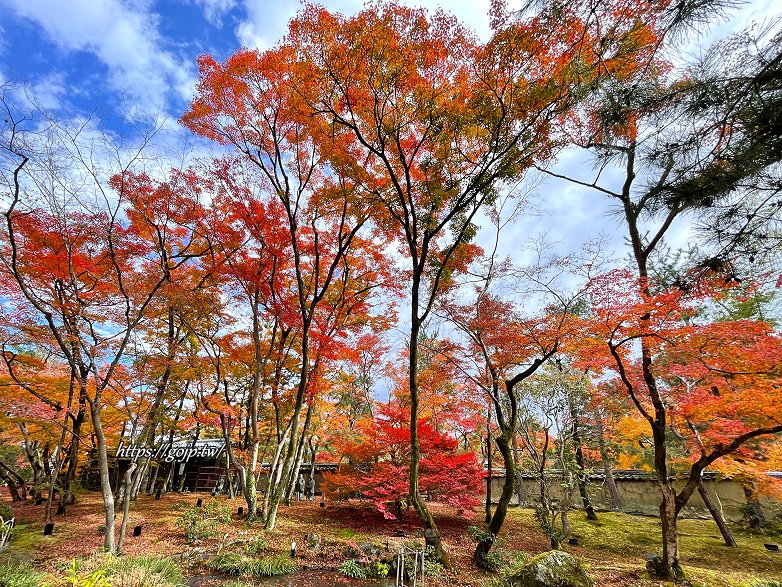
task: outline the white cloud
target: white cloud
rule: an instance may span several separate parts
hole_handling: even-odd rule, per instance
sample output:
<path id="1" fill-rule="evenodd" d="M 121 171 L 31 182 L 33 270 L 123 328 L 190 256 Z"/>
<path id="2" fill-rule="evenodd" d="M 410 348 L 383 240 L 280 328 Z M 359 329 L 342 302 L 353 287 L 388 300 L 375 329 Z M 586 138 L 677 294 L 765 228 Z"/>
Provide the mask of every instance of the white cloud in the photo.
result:
<path id="1" fill-rule="evenodd" d="M 59 72 L 54 72 L 37 79 L 30 87 L 31 97 L 42 107 L 48 111 L 59 109 L 62 105 L 61 100 L 68 90 L 66 86 L 64 73 Z"/>
<path id="2" fill-rule="evenodd" d="M 5 53 L 7 46 L 6 40 L 6 35 L 3 27 L 1 23 L 0 26 L 0 56 L 1 56 Z M 2 75 L 2 72 L 0 72 L 0 75 Z"/>
<path id="3" fill-rule="evenodd" d="M 287 31 L 287 23 L 300 6 L 299 2 L 288 0 L 275 1 L 271 2 L 255 0 L 244 0 L 245 18 L 239 24 L 236 30 L 236 36 L 242 46 L 253 49 L 265 50 L 271 47 Z"/>
<path id="4" fill-rule="evenodd" d="M 205 19 L 217 28 L 222 28 L 222 19 L 226 13 L 233 9 L 237 5 L 237 0 L 191 0 L 202 9 Z"/>
<path id="5" fill-rule="evenodd" d="M 164 42 L 158 30 L 157 16 L 145 10 L 143 3 L 130 5 L 118 0 L 70 0 L 67 4 L 57 0 L 0 0 L 0 5 L 5 4 L 19 16 L 31 20 L 40 26 L 56 45 L 67 51 L 84 51 L 92 54 L 108 68 L 108 84 L 111 89 L 121 94 L 126 103 L 143 104 L 148 111 L 165 110 L 172 95 L 189 100 L 195 81 L 192 64 L 163 49 Z"/>

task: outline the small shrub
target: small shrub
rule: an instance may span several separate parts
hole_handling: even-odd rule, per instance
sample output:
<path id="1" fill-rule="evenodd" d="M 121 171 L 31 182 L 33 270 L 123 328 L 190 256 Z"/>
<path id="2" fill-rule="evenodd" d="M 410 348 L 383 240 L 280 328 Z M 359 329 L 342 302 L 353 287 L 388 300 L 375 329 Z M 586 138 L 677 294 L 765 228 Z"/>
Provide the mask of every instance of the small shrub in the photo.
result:
<path id="1" fill-rule="evenodd" d="M 186 583 L 181 569 L 175 561 L 164 557 L 149 555 L 126 555 L 119 557 L 106 554 L 99 554 L 80 561 L 74 561 L 77 565 L 78 572 L 82 575 L 99 572 L 103 572 L 108 581 L 107 585 L 114 587 L 180 587 Z M 77 584 L 81 587 L 87 587 L 88 584 Z M 96 587 L 102 584 L 98 583 Z"/>
<path id="2" fill-rule="evenodd" d="M 782 582 L 774 580 L 768 579 L 761 579 L 757 580 L 753 580 L 746 584 L 746 587 L 782 587 Z"/>
<path id="3" fill-rule="evenodd" d="M 4 587 L 39 587 L 46 584 L 45 578 L 46 576 L 36 571 L 29 565 L 11 566 L 13 565 L 0 564 L 0 584 Z"/>
<path id="4" fill-rule="evenodd" d="M 231 509 L 228 505 L 222 504 L 216 500 L 211 500 L 201 507 L 193 506 L 185 510 L 177 521 L 176 526 L 185 530 L 186 541 L 191 544 L 199 540 L 210 538 L 215 535 L 219 525 L 231 522 Z"/>
<path id="5" fill-rule="evenodd" d="M 354 559 L 350 559 L 343 562 L 338 568 L 339 573 L 347 577 L 357 579 L 367 579 L 367 573 L 363 566 Z"/>
<path id="6" fill-rule="evenodd" d="M 70 587 L 111 587 L 111 583 L 107 577 L 105 569 L 96 569 L 84 572 L 80 568 L 79 561 L 73 560 L 71 564 L 66 570 L 65 579 L 67 583 Z"/>
<path id="7" fill-rule="evenodd" d="M 12 509 L 6 502 L 0 500 L 0 520 L 7 521 L 14 517 Z"/>
<path id="8" fill-rule="evenodd" d="M 269 549 L 268 543 L 263 536 L 255 536 L 243 545 L 242 549 L 245 554 L 249 556 L 256 555 L 266 551 Z"/>
<path id="9" fill-rule="evenodd" d="M 236 575 L 245 574 L 247 563 L 250 559 L 237 552 L 228 552 L 220 554 L 209 563 L 209 567 L 223 574 Z"/>
<path id="10" fill-rule="evenodd" d="M 428 576 L 435 577 L 441 576 L 444 573 L 445 569 L 437 558 L 435 550 L 433 546 L 427 545 L 424 552 L 424 574 Z"/>
<path id="11" fill-rule="evenodd" d="M 483 554 L 480 559 L 478 566 L 485 570 L 493 572 L 499 570 L 503 563 L 503 558 L 497 547 L 495 547 L 487 553 Z"/>
<path id="12" fill-rule="evenodd" d="M 371 566 L 370 569 L 371 574 L 376 577 L 383 578 L 388 576 L 390 572 L 390 566 L 387 564 L 380 561 L 374 561 Z"/>
<path id="13" fill-rule="evenodd" d="M 488 539 L 493 539 L 493 534 L 489 532 L 484 528 L 473 525 L 469 525 L 467 529 L 468 534 L 474 538 L 478 542 L 482 542 Z"/>
<path id="14" fill-rule="evenodd" d="M 256 559 L 254 575 L 268 577 L 289 574 L 296 570 L 296 564 L 289 556 L 283 555 L 272 555 Z"/>
<path id="15" fill-rule="evenodd" d="M 268 577 L 293 573 L 296 569 L 296 563 L 288 557 L 283 555 L 272 555 L 259 558 L 250 557 L 238 552 L 227 552 L 214 558 L 209 565 L 212 569 L 224 574 L 257 576 Z"/>

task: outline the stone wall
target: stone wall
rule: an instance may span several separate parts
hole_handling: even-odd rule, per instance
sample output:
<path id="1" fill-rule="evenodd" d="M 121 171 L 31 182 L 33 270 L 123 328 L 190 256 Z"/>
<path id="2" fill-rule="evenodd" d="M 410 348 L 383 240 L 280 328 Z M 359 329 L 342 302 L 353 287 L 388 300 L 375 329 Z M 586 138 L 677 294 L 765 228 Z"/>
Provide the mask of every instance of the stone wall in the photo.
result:
<path id="1" fill-rule="evenodd" d="M 651 478 L 643 478 L 639 475 L 634 478 L 617 478 L 616 483 L 618 491 L 623 503 L 622 512 L 654 516 L 659 513 L 660 495 L 656 481 Z M 744 518 L 743 507 L 746 503 L 742 485 L 730 479 L 711 480 L 704 480 L 705 486 L 717 505 L 722 508 L 724 518 L 731 522 L 738 522 Z M 600 479 L 589 481 L 588 492 L 595 508 L 599 510 L 610 510 L 611 505 L 609 492 Z M 699 518 L 711 517 L 700 496 L 696 491 L 682 512 L 682 517 Z M 529 506 L 533 505 L 539 493 L 539 483 L 535 478 L 524 477 L 522 483 L 522 505 Z M 760 502 L 767 516 L 782 516 L 782 503 L 772 498 L 760 495 Z M 495 476 L 492 479 L 492 496 L 495 503 L 501 492 L 505 477 Z M 556 479 L 551 479 L 549 486 L 550 495 L 555 499 L 561 499 L 563 493 L 561 485 Z M 573 491 L 572 499 L 574 507 L 581 507 L 581 499 L 577 489 Z M 517 492 L 511 501 L 512 505 L 518 505 Z M 684 483 L 674 482 L 674 486 L 680 486 Z"/>

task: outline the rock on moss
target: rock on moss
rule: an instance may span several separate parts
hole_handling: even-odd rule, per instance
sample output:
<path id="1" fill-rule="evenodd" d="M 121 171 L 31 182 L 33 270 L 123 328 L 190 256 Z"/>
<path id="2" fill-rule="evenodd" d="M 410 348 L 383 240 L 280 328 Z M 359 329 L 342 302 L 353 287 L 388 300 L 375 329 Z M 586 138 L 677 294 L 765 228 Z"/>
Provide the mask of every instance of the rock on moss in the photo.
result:
<path id="1" fill-rule="evenodd" d="M 521 571 L 511 577 L 509 581 L 513 587 L 594 587 L 594 583 L 588 576 L 579 562 L 572 556 L 564 551 L 554 550 L 535 557 L 525 564 Z"/>

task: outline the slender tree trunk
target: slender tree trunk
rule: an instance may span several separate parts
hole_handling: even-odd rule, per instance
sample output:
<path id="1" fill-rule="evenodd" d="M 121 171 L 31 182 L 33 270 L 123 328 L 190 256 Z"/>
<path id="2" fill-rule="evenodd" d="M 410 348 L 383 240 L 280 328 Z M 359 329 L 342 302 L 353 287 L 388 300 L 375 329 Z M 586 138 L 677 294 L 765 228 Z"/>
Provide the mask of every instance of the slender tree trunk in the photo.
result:
<path id="1" fill-rule="evenodd" d="M 124 542 L 126 534 L 129 513 L 129 509 L 132 495 L 130 491 L 126 491 L 123 502 L 123 516 L 121 524 L 117 549 L 117 554 L 119 555 L 123 554 Z M 133 473 L 137 466 L 137 463 L 133 462 L 129 467 L 124 476 L 124 483 L 126 487 L 132 483 Z"/>
<path id="2" fill-rule="evenodd" d="M 73 504 L 75 500 L 73 489 L 76 479 L 79 457 L 79 447 L 81 440 L 81 433 L 82 427 L 86 419 L 87 406 L 86 395 L 86 388 L 83 386 L 79 386 L 79 395 L 77 412 L 72 421 L 71 432 L 71 442 L 68 450 L 66 474 L 63 480 L 60 504 L 64 512 L 67 506 Z"/>
<path id="3" fill-rule="evenodd" d="M 148 477 L 151 458 L 144 458 L 140 467 L 142 473 L 134 475 L 135 480 L 132 480 L 131 485 L 130 499 L 135 501 L 142 486 Z"/>
<path id="4" fill-rule="evenodd" d="M 40 495 L 40 486 L 43 482 L 44 478 L 44 468 L 41 460 L 41 456 L 38 447 L 38 441 L 31 441 L 29 435 L 27 428 L 25 423 L 21 422 L 18 425 L 24 439 L 24 450 L 33 472 L 32 487 L 32 491 L 33 499 L 38 499 Z"/>
<path id="5" fill-rule="evenodd" d="M 289 425 L 282 431 L 282 435 L 276 449 L 269 471 L 269 475 L 266 492 L 264 496 L 264 500 L 262 516 L 264 520 L 268 519 L 272 488 L 276 487 L 281 477 L 282 471 L 282 466 L 280 462 L 281 456 L 286 444 L 287 436 L 290 430 L 290 421 Z"/>
<path id="6" fill-rule="evenodd" d="M 492 454 L 493 452 L 491 443 L 492 443 L 490 423 L 491 421 L 491 414 L 489 411 L 487 414 L 486 439 L 487 461 L 486 499 L 485 508 L 485 523 L 489 524 L 492 517 Z M 507 467 L 506 469 L 506 479 L 507 477 Z"/>
<path id="7" fill-rule="evenodd" d="M 265 530 L 273 530 L 276 524 L 276 518 L 279 506 L 284 496 L 285 490 L 285 483 L 291 472 L 295 455 L 298 448 L 300 419 L 309 377 L 310 362 L 309 349 L 309 329 L 312 322 L 312 316 L 314 309 L 314 305 L 306 309 L 303 301 L 300 297 L 300 304 L 302 316 L 304 323 L 301 336 L 301 359 L 299 379 L 293 413 L 290 422 L 290 431 L 287 448 L 279 478 L 273 486 L 271 477 L 269 488 L 267 493 L 268 501 L 264 526 Z M 300 296 L 303 295 L 302 284 L 300 280 L 299 286 Z M 296 234 L 292 235 L 295 243 Z"/>
<path id="8" fill-rule="evenodd" d="M 613 466 L 609 455 L 605 438 L 604 427 L 602 415 L 598 408 L 595 412 L 597 427 L 597 432 L 600 454 L 605 477 L 605 482 L 608 488 L 611 505 L 613 511 L 621 511 L 622 507 L 622 500 L 617 487 L 613 472 Z"/>
<path id="9" fill-rule="evenodd" d="M 160 469 L 160 465 L 158 463 L 153 469 L 153 471 L 145 490 L 145 493 L 148 495 L 156 491 L 155 487 L 159 473 Z"/>
<path id="10" fill-rule="evenodd" d="M 518 438 L 516 432 L 514 431 L 511 444 L 514 463 L 515 479 L 515 488 L 518 507 L 522 507 L 526 502 L 526 498 L 521 461 L 520 453 L 520 449 L 518 445 Z M 514 429 L 515 431 L 515 422 L 514 424 Z"/>
<path id="11" fill-rule="evenodd" d="M 411 301 L 412 313 L 410 337 L 409 370 L 409 383 L 411 406 L 410 433 L 411 439 L 411 454 L 409 488 L 411 504 L 417 513 L 424 529 L 424 537 L 426 545 L 433 547 L 436 559 L 447 568 L 451 566 L 444 549 L 440 532 L 419 491 L 420 459 L 420 446 L 418 432 L 419 393 L 418 388 L 418 342 L 421 326 L 418 313 L 420 274 L 414 279 Z"/>
<path id="12" fill-rule="evenodd" d="M 318 446 L 318 442 L 313 442 L 313 435 L 310 435 L 308 442 L 310 449 L 310 465 L 309 478 L 310 486 L 313 488 L 312 493 L 313 498 L 315 491 L 315 471 L 316 469 L 315 464 Z"/>
<path id="13" fill-rule="evenodd" d="M 737 545 L 733 536 L 719 510 L 714 503 L 701 479 L 698 485 L 698 491 L 707 508 L 719 529 L 724 541 L 725 545 L 729 547 L 736 547 Z"/>
<path id="14" fill-rule="evenodd" d="M 44 474 L 44 478 L 51 478 L 52 474 L 50 463 L 51 453 L 50 455 L 51 448 L 49 443 L 47 442 L 43 449 L 41 459 L 43 467 Z"/>
<path id="15" fill-rule="evenodd" d="M 67 429 L 64 425 L 58 445 L 56 463 L 51 478 L 49 495 L 46 507 L 46 523 L 50 523 L 51 519 L 54 494 L 54 488 L 56 487 L 61 470 L 63 459 L 63 446 Z M 67 424 L 67 417 L 66 415 L 65 423 Z M 61 492 L 61 502 L 62 500 L 62 490 Z"/>
<path id="16" fill-rule="evenodd" d="M 89 400 L 91 420 L 96 440 L 100 475 L 100 483 L 104 506 L 105 522 L 106 530 L 104 536 L 104 549 L 111 553 L 115 553 L 115 531 L 114 524 L 115 520 L 114 501 L 114 496 L 111 485 L 106 439 L 103 428 L 100 411 L 101 410 L 100 397 Z"/>
<path id="17" fill-rule="evenodd" d="M 258 467 L 259 443 L 253 441 L 250 453 L 250 457 L 248 465 L 244 471 L 244 492 L 248 509 L 248 519 L 253 520 L 257 518 L 258 514 L 258 504 L 256 470 Z"/>
<path id="18" fill-rule="evenodd" d="M 288 482 L 287 492 L 285 498 L 286 503 L 290 505 L 298 480 L 299 473 L 303 457 L 305 446 L 305 439 L 308 433 L 311 420 L 312 406 L 308 403 L 307 411 L 300 439 L 298 445 L 294 463 Z"/>
<path id="19" fill-rule="evenodd" d="M 576 464 L 578 468 L 577 485 L 582 500 L 582 504 L 588 520 L 595 521 L 598 519 L 595 511 L 588 494 L 587 481 L 587 475 L 584 464 L 582 441 L 580 433 L 578 410 L 571 404 L 570 409 L 572 421 L 572 428 L 571 433 L 574 446 L 574 453 Z"/>
<path id="20" fill-rule="evenodd" d="M 676 500 L 676 492 L 668 477 L 667 465 L 666 432 L 666 415 L 663 407 L 656 407 L 656 418 L 652 430 L 654 439 L 655 463 L 655 468 L 658 484 L 662 497 L 659 510 L 662 530 L 662 568 L 657 571 L 664 578 L 679 581 L 684 579 L 684 574 L 680 564 L 679 555 L 677 520 L 678 514 Z"/>

